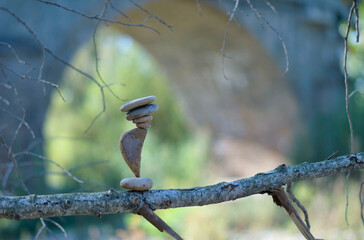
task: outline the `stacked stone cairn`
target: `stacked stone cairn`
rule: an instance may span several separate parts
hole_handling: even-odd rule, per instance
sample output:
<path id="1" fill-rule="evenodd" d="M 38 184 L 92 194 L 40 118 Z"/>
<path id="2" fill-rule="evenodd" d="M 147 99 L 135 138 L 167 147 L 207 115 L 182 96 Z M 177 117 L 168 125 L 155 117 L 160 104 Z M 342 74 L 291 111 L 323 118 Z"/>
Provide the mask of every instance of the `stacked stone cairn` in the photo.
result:
<path id="1" fill-rule="evenodd" d="M 156 96 L 149 96 L 147 97 L 141 98 L 133 100 L 121 106 L 120 110 L 123 112 L 127 112 L 126 119 L 133 122 L 137 127 L 122 134 L 120 140 L 120 150 L 123 157 L 128 166 L 134 174 L 136 178 L 126 178 L 120 181 L 120 186 L 126 189 L 136 191 L 145 191 L 151 189 L 153 186 L 153 182 L 150 178 L 144 177 L 140 177 L 141 159 L 141 155 L 142 149 L 148 130 L 151 126 L 149 123 L 153 118 L 151 114 L 155 112 L 158 108 L 158 104 L 151 104 L 156 100 Z"/>

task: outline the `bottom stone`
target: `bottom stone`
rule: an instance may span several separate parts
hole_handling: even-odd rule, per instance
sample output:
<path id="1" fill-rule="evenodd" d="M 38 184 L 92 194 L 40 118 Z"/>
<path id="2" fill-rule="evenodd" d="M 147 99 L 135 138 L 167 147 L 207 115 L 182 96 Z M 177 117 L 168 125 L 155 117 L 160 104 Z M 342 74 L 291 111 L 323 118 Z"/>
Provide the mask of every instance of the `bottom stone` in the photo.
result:
<path id="1" fill-rule="evenodd" d="M 121 180 L 120 185 L 122 187 L 129 190 L 140 191 L 145 191 L 151 189 L 153 186 L 153 181 L 149 178 L 145 177 L 141 177 L 139 178 L 126 178 Z"/>

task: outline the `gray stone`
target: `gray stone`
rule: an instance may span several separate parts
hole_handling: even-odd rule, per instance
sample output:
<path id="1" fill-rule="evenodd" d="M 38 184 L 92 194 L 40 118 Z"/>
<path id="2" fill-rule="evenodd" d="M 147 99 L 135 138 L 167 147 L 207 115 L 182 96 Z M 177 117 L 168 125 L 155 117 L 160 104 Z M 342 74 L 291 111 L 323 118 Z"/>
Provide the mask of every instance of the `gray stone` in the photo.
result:
<path id="1" fill-rule="evenodd" d="M 146 115 L 149 115 L 157 110 L 160 107 L 156 104 L 150 104 L 136 108 L 132 110 L 127 113 L 126 118 L 128 120 L 134 120 L 134 119 L 142 117 Z"/>
<path id="2" fill-rule="evenodd" d="M 133 100 L 125 104 L 120 107 L 120 111 L 125 112 L 127 112 L 131 110 L 139 107 L 145 105 L 149 104 L 155 101 L 156 99 L 156 97 L 154 96 L 147 96 L 149 97 L 145 97 Z"/>
<path id="3" fill-rule="evenodd" d="M 128 131 L 122 134 L 120 140 L 120 150 L 123 157 L 125 161 L 136 177 L 140 177 L 141 157 L 141 153 L 144 141 L 147 133 L 147 129 L 134 128 L 134 129 Z"/>
<path id="4" fill-rule="evenodd" d="M 152 121 L 153 117 L 152 115 L 147 115 L 139 118 L 137 118 L 132 121 L 134 124 L 140 123 L 144 123 Z"/>
<path id="5" fill-rule="evenodd" d="M 120 185 L 122 187 L 126 189 L 137 191 L 145 191 L 151 189 L 153 186 L 153 182 L 150 178 L 144 177 L 140 177 L 142 178 L 126 178 L 121 180 Z"/>
<path id="6" fill-rule="evenodd" d="M 147 123 L 137 123 L 136 125 L 137 127 L 142 129 L 146 129 L 151 127 L 151 124 Z"/>

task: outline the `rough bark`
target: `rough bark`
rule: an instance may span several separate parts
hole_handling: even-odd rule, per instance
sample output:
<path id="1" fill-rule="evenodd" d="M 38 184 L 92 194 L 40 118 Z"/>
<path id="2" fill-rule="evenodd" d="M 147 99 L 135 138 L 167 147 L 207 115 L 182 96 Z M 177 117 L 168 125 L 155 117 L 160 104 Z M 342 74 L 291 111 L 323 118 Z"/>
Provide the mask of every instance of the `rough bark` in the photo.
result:
<path id="1" fill-rule="evenodd" d="M 92 215 L 101 216 L 104 214 L 113 214 L 129 212 L 137 213 L 145 202 L 154 209 L 163 209 L 194 206 L 199 206 L 219 203 L 233 200 L 249 196 L 255 194 L 263 193 L 280 187 L 290 182 L 318 178 L 336 174 L 342 172 L 364 168 L 364 153 L 359 153 L 340 157 L 330 160 L 313 163 L 304 163 L 299 165 L 287 166 L 282 165 L 271 171 L 263 173 L 259 173 L 252 177 L 230 182 L 222 182 L 215 185 L 185 189 L 151 190 L 144 192 L 117 192 L 112 189 L 106 192 L 90 193 L 75 193 L 48 195 L 10 196 L 0 196 L 0 218 L 15 219 L 15 220 L 62 216 L 79 215 Z"/>

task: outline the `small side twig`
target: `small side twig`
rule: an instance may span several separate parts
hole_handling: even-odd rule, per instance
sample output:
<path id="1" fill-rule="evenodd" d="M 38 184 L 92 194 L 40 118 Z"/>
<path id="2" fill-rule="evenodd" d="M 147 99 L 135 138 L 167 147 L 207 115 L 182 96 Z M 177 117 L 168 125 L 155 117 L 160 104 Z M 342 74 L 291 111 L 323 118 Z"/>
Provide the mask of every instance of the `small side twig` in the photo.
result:
<path id="1" fill-rule="evenodd" d="M 364 195 L 363 197 L 364 193 L 363 195 L 364 191 L 364 181 L 362 181 L 360 185 L 359 197 L 360 205 L 361 219 L 364 226 Z"/>
<path id="2" fill-rule="evenodd" d="M 314 236 L 312 234 L 299 215 L 289 200 L 283 189 L 284 188 L 279 188 L 265 192 L 272 196 L 274 203 L 284 208 L 287 212 L 293 221 L 304 237 L 308 240 L 315 240 Z"/>
<path id="3" fill-rule="evenodd" d="M 75 14 L 91 20 L 99 20 L 108 23 L 112 23 L 124 25 L 126 26 L 141 27 L 149 29 L 157 33 L 159 33 L 155 28 L 145 25 L 144 22 L 140 24 L 130 23 L 128 23 L 116 20 L 105 18 L 101 18 L 97 16 L 91 16 L 76 10 L 62 5 L 57 3 L 43 0 L 35 0 L 44 4 L 51 5 L 60 8 L 64 10 Z"/>
<path id="4" fill-rule="evenodd" d="M 164 25 L 171 31 L 173 31 L 173 26 L 170 25 L 165 22 L 164 20 L 157 16 L 152 13 L 134 1 L 133 0 L 129 0 L 129 2 L 130 2 L 139 9 L 148 14 L 150 15 L 146 18 L 153 18 L 160 22 L 160 23 Z M 146 22 L 144 19 L 143 24 Z"/>
<path id="5" fill-rule="evenodd" d="M 64 236 L 65 239 L 69 238 L 68 237 L 66 230 L 58 223 L 53 220 L 46 218 L 44 218 L 44 221 L 47 221 L 53 224 L 63 232 Z"/>
<path id="6" fill-rule="evenodd" d="M 20 183 L 23 189 L 29 194 L 30 194 L 30 192 L 28 188 L 25 184 L 24 182 L 21 174 L 16 160 L 14 155 L 12 151 L 9 151 L 9 147 L 6 144 L 3 138 L 0 135 L 0 143 L 3 149 L 7 152 L 8 152 L 8 155 L 11 160 L 15 170 L 18 180 Z"/>
<path id="7" fill-rule="evenodd" d="M 311 225 L 310 227 L 309 217 L 308 213 L 306 209 L 303 205 L 295 196 L 293 192 L 292 185 L 291 181 L 290 183 L 287 184 L 287 188 L 286 190 L 289 196 L 294 203 L 300 208 L 303 213 L 305 217 L 305 222 L 308 229 L 310 230 Z"/>
<path id="8" fill-rule="evenodd" d="M 344 39 L 344 53 L 343 68 L 344 74 L 345 94 L 345 101 L 346 113 L 348 121 L 350 132 L 350 152 L 353 153 L 354 151 L 354 136 L 352 122 L 350 114 L 349 103 L 349 94 L 348 77 L 347 66 L 348 46 L 348 37 L 350 32 L 351 24 L 352 17 L 354 12 L 357 7 L 357 1 L 353 0 L 353 3 L 350 9 L 349 16 L 348 16 L 346 33 Z"/>
<path id="9" fill-rule="evenodd" d="M 14 156 L 27 155 L 36 157 L 45 161 L 47 161 L 53 164 L 59 168 L 63 171 L 71 178 L 77 182 L 81 184 L 85 182 L 84 181 L 76 177 L 68 170 L 60 165 L 56 162 L 50 159 L 38 154 L 31 152 L 22 152 L 14 154 Z"/>

